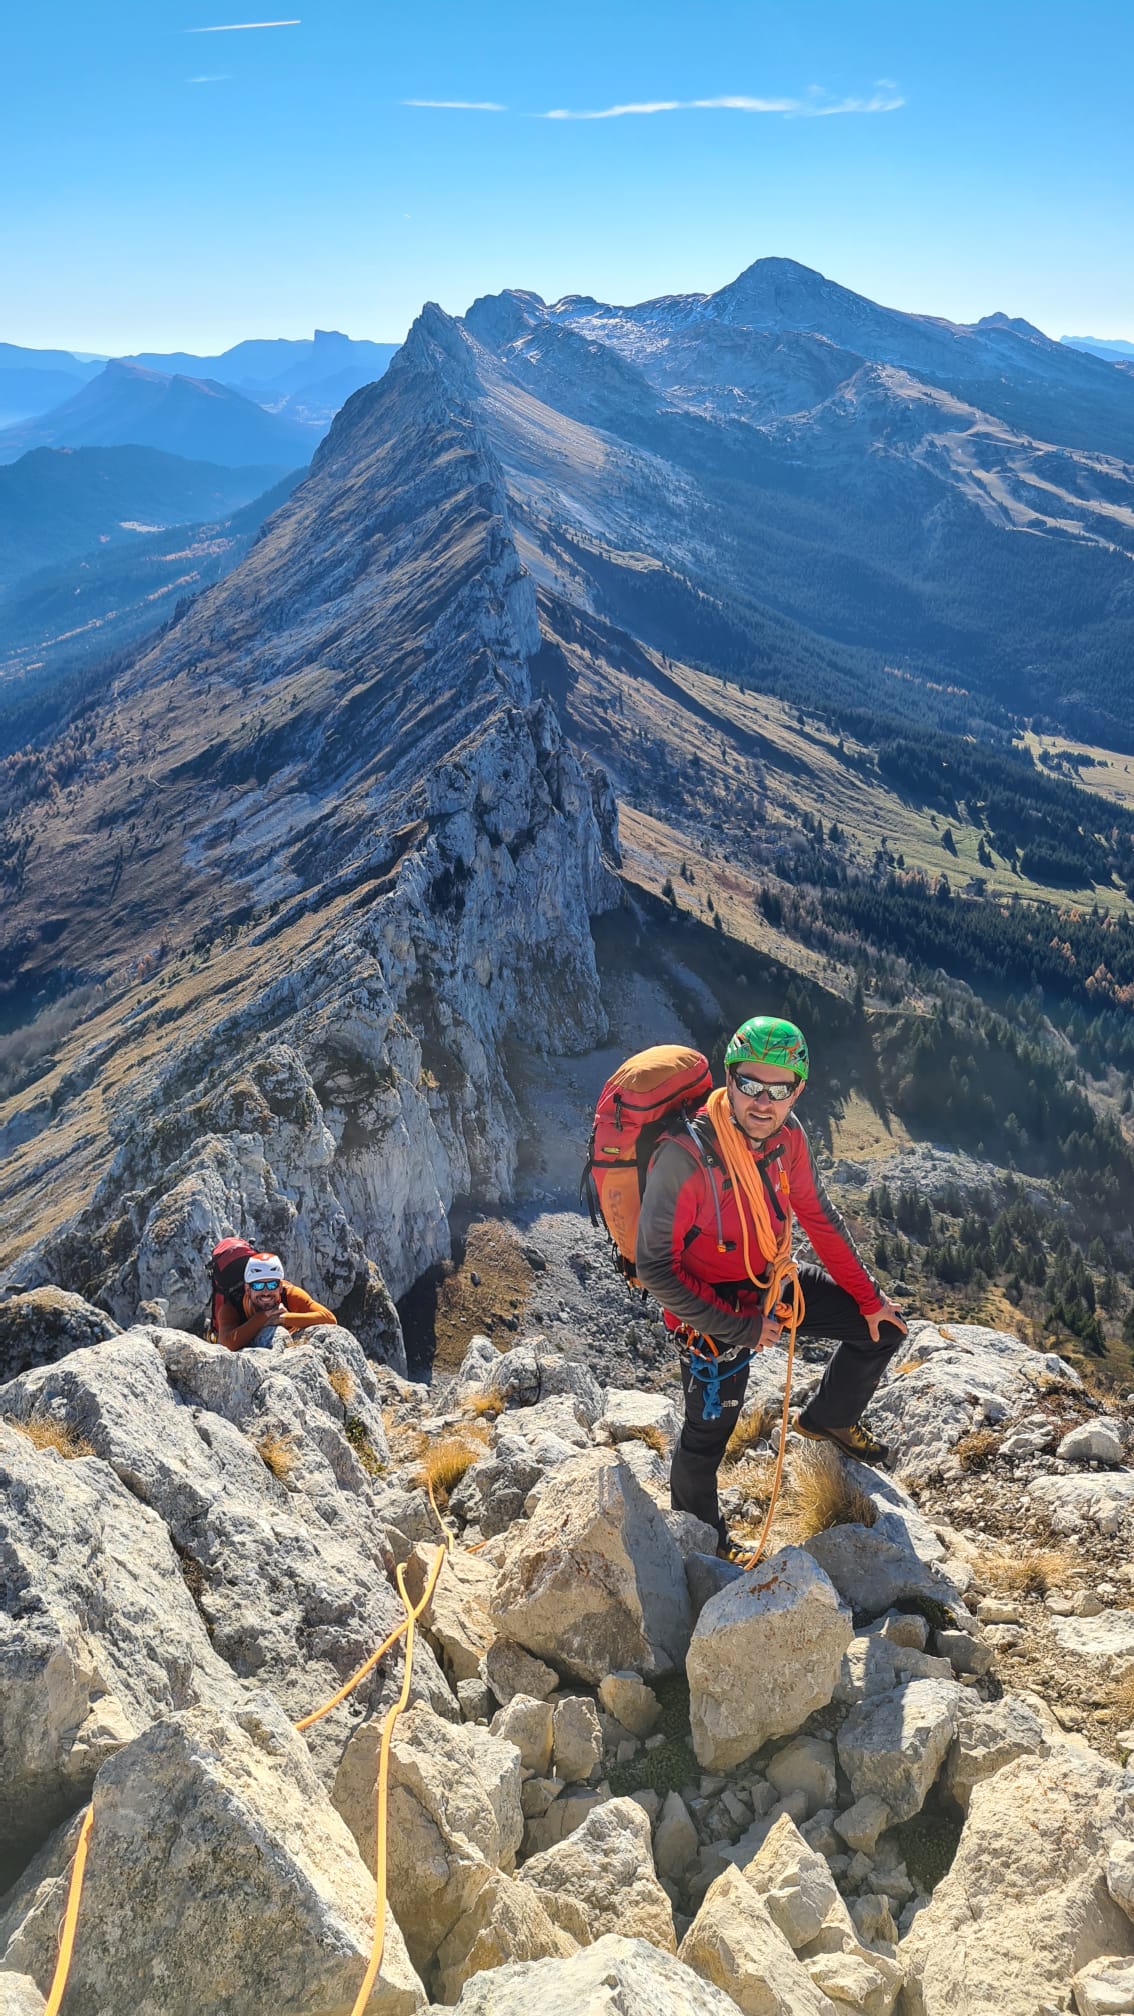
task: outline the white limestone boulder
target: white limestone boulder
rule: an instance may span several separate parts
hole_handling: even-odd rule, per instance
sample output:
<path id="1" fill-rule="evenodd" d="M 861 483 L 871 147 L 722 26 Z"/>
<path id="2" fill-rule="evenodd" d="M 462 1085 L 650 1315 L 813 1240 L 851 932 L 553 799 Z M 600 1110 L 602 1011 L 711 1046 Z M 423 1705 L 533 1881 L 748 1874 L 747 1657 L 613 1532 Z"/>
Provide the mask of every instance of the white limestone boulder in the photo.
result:
<path id="1" fill-rule="evenodd" d="M 480 1889 L 467 1912 L 459 1919 L 441 1943 L 437 1953 L 436 1992 L 444 2004 L 456 2003 L 465 1983 L 475 1975 L 513 1963 L 553 1957 L 566 1958 L 578 1950 L 578 1942 L 549 1916 L 541 1897 L 530 1884 L 495 1870 Z"/>
<path id="2" fill-rule="evenodd" d="M 904 1603 L 930 1600 L 950 1611 L 964 1600 L 956 1579 L 935 1562 L 923 1558 L 914 1548 L 906 1530 L 848 1524 L 835 1525 L 807 1540 L 806 1547 L 857 1617 L 869 1619 Z"/>
<path id="3" fill-rule="evenodd" d="M 900 1949 L 908 1970 L 903 2006 L 904 2016 L 1014 2016 L 1033 2016 L 1040 2005 L 1063 2006 L 1069 1980 L 1092 1961 L 1134 1952 L 1131 1921 L 1107 1890 L 1106 1859 L 1112 1841 L 1130 1838 L 1134 1824 L 1134 1778 L 1088 1750 L 1061 1743 L 1046 1756 L 1021 1758 L 973 1788 L 966 1822 L 952 1867 L 937 1886 L 928 1905 L 917 1913 Z"/>
<path id="4" fill-rule="evenodd" d="M 1056 1454 L 1063 1461 L 1076 1464 L 1098 1463 L 1108 1467 L 1121 1466 L 1124 1456 L 1124 1439 L 1120 1424 L 1104 1417 L 1082 1422 L 1063 1436 L 1058 1445 Z"/>
<path id="5" fill-rule="evenodd" d="M 1032 1508 L 1042 1508 L 1050 1517 L 1052 1528 L 1057 1534 L 1073 1536 L 1090 1526 L 1108 1538 L 1118 1533 L 1134 1509 L 1134 1469 L 1113 1470 L 1041 1476 L 1031 1480 L 1024 1493 Z"/>
<path id="6" fill-rule="evenodd" d="M 913 1680 L 889 1694 L 863 1702 L 851 1711 L 839 1729 L 837 1743 L 839 1758 L 857 1801 L 872 1792 L 884 1801 L 895 1821 L 904 1821 L 919 1812 L 951 1745 L 964 1695 L 961 1686 L 945 1680 Z"/>
<path id="7" fill-rule="evenodd" d="M 266 1695 L 228 1717 L 197 1708 L 156 1723 L 102 1767 L 93 1790 L 93 1821 L 80 1921 L 67 1993 L 68 2007 L 102 2016 L 199 2016 L 203 2010 L 239 2009 L 242 2016 L 278 2016 L 285 2008 L 328 2013 L 350 2008 L 370 1958 L 373 1926 L 373 1885 L 348 1832 L 323 1791 L 304 1745 Z M 77 1827 L 75 1821 L 54 1837 L 9 1898 L 0 1925 L 0 1965 L 32 1976 L 44 1992 L 52 1976 Z M 391 1911 L 381 1974 L 370 2008 L 384 2016 L 408 2016 L 426 2001 Z"/>
<path id="8" fill-rule="evenodd" d="M 1051 1617 L 1050 1628 L 1059 1645 L 1089 1666 L 1108 1668 L 1134 1666 L 1134 1610 L 1104 1610 L 1100 1614 L 1082 1617 Z"/>
<path id="9" fill-rule="evenodd" d="M 970 1712 L 960 1714 L 941 1778 L 943 1788 L 966 1813 L 974 1786 L 1001 1770 L 1021 1756 L 1044 1754 L 1048 1746 L 1043 1724 L 1028 1702 L 1007 1694 L 997 1701 L 972 1705 Z"/>
<path id="10" fill-rule="evenodd" d="M 913 1326 L 883 1384 L 872 1399 L 870 1417 L 876 1432 L 893 1448 L 897 1470 L 926 1476 L 940 1469 L 963 1436 L 977 1428 L 1005 1421 L 1032 1408 L 1043 1378 L 1055 1376 L 1066 1383 L 1080 1384 L 1077 1373 L 1055 1354 L 1040 1354 L 1012 1334 L 958 1322 L 940 1327 L 923 1322 Z"/>
<path id="11" fill-rule="evenodd" d="M 467 1982 L 455 2007 L 460 2016 L 616 2016 L 703 2016 L 736 2016 L 737 2005 L 727 1993 L 700 1977 L 672 1955 L 641 1939 L 611 1934 L 566 1960 L 553 1959 L 502 1967 Z"/>
<path id="12" fill-rule="evenodd" d="M 1108 1850 L 1105 1869 L 1107 1886 L 1112 1899 L 1134 1920 L 1134 1839 L 1121 1839 L 1111 1843 Z"/>
<path id="13" fill-rule="evenodd" d="M 836 2007 L 814 1983 L 760 1899 L 739 1871 L 727 1868 L 712 1884 L 679 1948 L 679 1958 L 696 1973 L 722 1990 L 745 2016 L 839 2016 Z"/>
<path id="14" fill-rule="evenodd" d="M 1075 1975 L 1071 1984 L 1077 2016 L 1129 2016 L 1134 2010 L 1134 1959 L 1115 1956 L 1092 1961 Z"/>
<path id="15" fill-rule="evenodd" d="M 9 1597 L 0 1630 L 0 1854 L 10 1876 L 61 1819 L 86 1799 L 99 1766 L 153 1722 L 185 1707 L 235 1707 L 240 1687 L 213 1648 L 162 1521 L 127 1490 L 107 1464 L 95 1458 L 67 1460 L 53 1449 L 39 1449 L 19 1430 L 0 1423 L 0 1560 Z"/>
<path id="16" fill-rule="evenodd" d="M 427 1976 L 442 1942 L 471 1907 L 494 1868 L 511 1874 L 523 1834 L 520 1755 L 515 1746 L 474 1725 L 451 1725 L 420 1705 L 407 1711 L 396 1724 L 390 1748 L 387 1893 L 417 1971 Z M 333 1803 L 346 1822 L 368 1869 L 375 1866 L 375 1802 L 380 1726 L 374 1721 L 361 1724 L 347 1745 L 334 1783 Z"/>
<path id="17" fill-rule="evenodd" d="M 603 1411 L 594 1425 L 595 1439 L 617 1445 L 634 1438 L 659 1445 L 659 1453 L 668 1459 L 672 1454 L 681 1425 L 674 1403 L 666 1395 L 631 1389 L 608 1388 L 605 1393 Z"/>
<path id="18" fill-rule="evenodd" d="M 660 1512 L 613 1449 L 596 1449 L 562 1465 L 549 1476 L 530 1522 L 518 1535 L 494 1587 L 490 1613 L 499 1634 L 555 1666 L 561 1672 L 595 1686 L 612 1670 L 631 1669 L 651 1679 L 678 1666 L 688 1646 L 691 1616 L 684 1564 Z"/>
<path id="19" fill-rule="evenodd" d="M 419 1620 L 419 1626 L 435 1649 L 452 1684 L 479 1677 L 483 1661 L 496 1636 L 487 1609 L 497 1572 L 491 1564 L 457 1546 L 447 1555 L 428 1603 Z M 429 1580 L 440 1546 L 418 1541 L 405 1564 L 405 1584 L 413 1602 L 419 1601 Z"/>
<path id="20" fill-rule="evenodd" d="M 672 1954 L 676 1948 L 671 1905 L 655 1874 L 649 1818 L 634 1799 L 619 1798 L 597 1805 L 580 1827 L 560 1843 L 524 1862 L 522 1878 L 540 1893 L 553 1917 L 557 1900 L 565 1898 L 580 1909 L 591 1942 L 617 1930 L 628 1937 L 642 1938 Z"/>
<path id="21" fill-rule="evenodd" d="M 854 1626 L 831 1581 L 805 1550 L 787 1547 L 725 1587 L 701 1611 L 687 1656 L 692 1738 L 697 1759 L 706 1769 L 729 1769 L 744 1761 L 775 1736 L 794 1734 L 810 1713 L 830 1703 Z"/>

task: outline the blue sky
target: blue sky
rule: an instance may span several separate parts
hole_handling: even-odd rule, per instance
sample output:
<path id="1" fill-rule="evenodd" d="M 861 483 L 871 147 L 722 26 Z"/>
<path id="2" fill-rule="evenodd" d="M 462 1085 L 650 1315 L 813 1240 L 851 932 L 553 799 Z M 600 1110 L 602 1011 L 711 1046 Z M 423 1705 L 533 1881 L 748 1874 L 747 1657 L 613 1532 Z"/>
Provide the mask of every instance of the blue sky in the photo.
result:
<path id="1" fill-rule="evenodd" d="M 720 286 L 760 255 L 792 256 L 885 303 L 969 320 L 996 309 L 1025 315 L 1048 331 L 1134 338 L 1134 145 L 1129 104 L 1134 15 L 1130 0 L 835 0 L 577 0 L 557 10 L 518 0 L 335 0 L 227 8 L 221 0 L 8 0 L 0 30 L 0 339 L 105 351 L 182 347 L 208 353 L 246 336 L 305 335 L 316 325 L 396 341 L 426 298 L 461 313 L 476 295 L 510 286 L 623 300 Z M 229 25 L 297 18 L 298 26 Z"/>

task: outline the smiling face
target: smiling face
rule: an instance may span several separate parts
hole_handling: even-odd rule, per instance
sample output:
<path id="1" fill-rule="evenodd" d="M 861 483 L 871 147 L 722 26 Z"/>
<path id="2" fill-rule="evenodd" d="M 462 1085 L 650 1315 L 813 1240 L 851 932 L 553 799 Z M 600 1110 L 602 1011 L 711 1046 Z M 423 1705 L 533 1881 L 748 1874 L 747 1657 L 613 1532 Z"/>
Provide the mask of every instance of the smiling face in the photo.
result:
<path id="1" fill-rule="evenodd" d="M 731 1067 L 727 1079 L 727 1095 L 733 1119 L 749 1141 L 756 1145 L 762 1144 L 781 1126 L 796 1104 L 802 1085 L 795 1072 L 786 1068 L 762 1062 Z M 741 1091 L 738 1079 L 747 1087 L 755 1085 L 791 1088 L 791 1097 L 777 1101 L 765 1092 Z"/>
<path id="2" fill-rule="evenodd" d="M 274 1279 L 269 1281 L 254 1281 L 246 1284 L 246 1301 L 249 1313 L 261 1315 L 273 1312 L 280 1307 L 280 1283 Z"/>

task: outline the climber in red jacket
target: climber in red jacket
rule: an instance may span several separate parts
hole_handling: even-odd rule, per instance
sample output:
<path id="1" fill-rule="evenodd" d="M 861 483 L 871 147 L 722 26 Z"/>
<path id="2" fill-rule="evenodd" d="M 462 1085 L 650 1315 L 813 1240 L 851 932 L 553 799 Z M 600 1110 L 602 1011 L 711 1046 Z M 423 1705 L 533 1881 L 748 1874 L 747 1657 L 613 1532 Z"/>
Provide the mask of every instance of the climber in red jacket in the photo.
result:
<path id="1" fill-rule="evenodd" d="M 638 1228 L 635 1271 L 663 1307 L 667 1327 L 678 1335 L 686 1416 L 671 1470 L 671 1503 L 717 1527 L 723 1553 L 730 1549 L 717 1498 L 716 1474 L 746 1391 L 751 1354 L 779 1341 L 782 1323 L 764 1313 L 764 1297 L 752 1278 L 779 1253 L 789 1252 L 791 1225 L 797 1219 L 822 1264 L 798 1269 L 807 1309 L 799 1334 L 837 1342 L 818 1389 L 793 1423 L 804 1438 L 830 1441 L 846 1453 L 870 1463 L 886 1462 L 888 1454 L 860 1419 L 907 1327 L 864 1265 L 839 1214 L 822 1185 L 795 1108 L 809 1073 L 807 1042 L 794 1023 L 758 1016 L 741 1025 L 726 1049 L 726 1092 L 715 1094 L 684 1131 L 664 1137 L 649 1166 Z M 752 1159 L 761 1208 L 756 1212 L 727 1174 L 716 1131 L 722 1126 L 735 1130 Z M 706 1386 L 694 1345 L 698 1336 L 715 1346 L 712 1400 L 706 1406 Z"/>

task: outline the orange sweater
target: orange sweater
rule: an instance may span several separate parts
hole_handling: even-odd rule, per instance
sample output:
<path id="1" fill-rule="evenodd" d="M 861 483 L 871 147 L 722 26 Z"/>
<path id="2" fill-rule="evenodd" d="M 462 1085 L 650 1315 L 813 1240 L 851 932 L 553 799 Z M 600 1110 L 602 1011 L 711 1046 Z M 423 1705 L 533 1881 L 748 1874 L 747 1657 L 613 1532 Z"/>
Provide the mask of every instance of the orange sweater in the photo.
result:
<path id="1" fill-rule="evenodd" d="M 218 1326 L 218 1342 L 230 1350 L 238 1351 L 250 1343 L 264 1330 L 273 1326 L 282 1327 L 294 1334 L 319 1324 L 336 1324 L 336 1316 L 299 1286 L 284 1281 L 281 1290 L 281 1308 L 266 1319 L 254 1314 L 241 1323 L 235 1309 L 227 1301 L 221 1308 Z"/>

